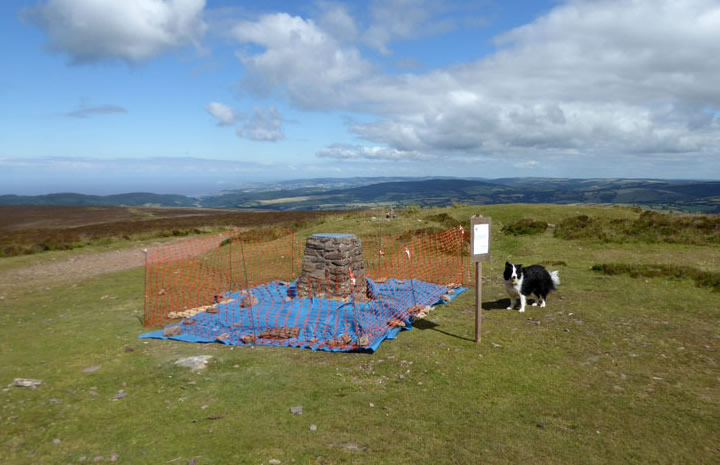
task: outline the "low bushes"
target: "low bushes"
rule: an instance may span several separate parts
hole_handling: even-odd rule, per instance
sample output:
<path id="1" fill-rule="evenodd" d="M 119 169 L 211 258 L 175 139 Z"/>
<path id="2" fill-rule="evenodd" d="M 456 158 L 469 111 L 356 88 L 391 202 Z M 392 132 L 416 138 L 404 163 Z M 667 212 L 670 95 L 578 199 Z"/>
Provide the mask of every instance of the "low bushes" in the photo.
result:
<path id="1" fill-rule="evenodd" d="M 714 292 L 720 292 L 720 272 L 711 272 L 703 271 L 693 267 L 676 265 L 648 264 L 621 264 L 613 263 L 611 264 L 597 264 L 592 266 L 592 270 L 601 272 L 608 275 L 618 275 L 625 274 L 635 278 L 655 278 L 660 277 L 676 279 L 692 279 L 698 287 L 705 287 L 709 288 Z"/>
<path id="2" fill-rule="evenodd" d="M 619 219 L 593 218 L 586 215 L 581 215 L 568 218 L 559 223 L 555 231 L 555 237 L 563 239 L 599 239 L 606 242 L 628 242 L 637 241 L 651 243 L 674 243 L 700 245 L 720 244 L 720 216 L 664 214 L 652 211 L 645 211 L 635 219 Z"/>
<path id="3" fill-rule="evenodd" d="M 549 226 L 547 222 L 525 218 L 504 226 L 502 229 L 502 233 L 513 235 L 531 235 L 544 233 Z"/>

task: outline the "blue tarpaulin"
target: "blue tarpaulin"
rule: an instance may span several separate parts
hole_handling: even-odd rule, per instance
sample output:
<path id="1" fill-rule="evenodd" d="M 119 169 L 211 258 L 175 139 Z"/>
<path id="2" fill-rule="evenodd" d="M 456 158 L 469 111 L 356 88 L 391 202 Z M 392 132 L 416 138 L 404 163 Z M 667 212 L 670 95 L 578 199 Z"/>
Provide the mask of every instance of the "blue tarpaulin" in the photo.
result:
<path id="1" fill-rule="evenodd" d="M 213 313 L 203 312 L 167 327 L 180 326 L 180 335 L 165 337 L 162 330 L 143 334 L 139 338 L 169 339 L 188 342 L 219 342 L 231 345 L 244 345 L 248 344 L 295 347 L 331 351 L 376 351 L 384 339 L 394 339 L 400 331 L 410 329 L 414 312 L 417 308 L 450 302 L 467 288 L 450 289 L 446 287 L 417 280 L 398 280 L 392 279 L 379 283 L 367 278 L 367 300 L 353 299 L 297 298 L 296 282 L 288 283 L 276 281 L 247 290 L 224 293 L 221 303 L 214 305 Z M 252 306 L 243 307 L 240 302 L 250 295 L 257 299 Z M 397 327 L 398 320 L 404 323 L 404 327 Z"/>

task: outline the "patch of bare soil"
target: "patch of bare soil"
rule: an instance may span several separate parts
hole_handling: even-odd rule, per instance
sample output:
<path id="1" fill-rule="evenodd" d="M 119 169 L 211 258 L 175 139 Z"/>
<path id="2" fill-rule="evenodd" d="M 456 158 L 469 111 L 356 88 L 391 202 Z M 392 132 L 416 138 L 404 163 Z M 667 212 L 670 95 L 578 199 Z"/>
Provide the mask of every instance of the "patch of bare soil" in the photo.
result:
<path id="1" fill-rule="evenodd" d="M 144 265 L 145 256 L 143 249 L 153 249 L 196 239 L 191 237 L 163 243 L 155 242 L 146 244 L 139 244 L 132 248 L 88 254 L 82 254 L 66 259 L 3 271 L 0 271 L 0 288 L 10 288 L 22 286 L 41 286 L 63 281 L 82 281 L 103 274 L 124 271 Z M 207 249 L 197 249 L 195 253 L 203 253 Z"/>

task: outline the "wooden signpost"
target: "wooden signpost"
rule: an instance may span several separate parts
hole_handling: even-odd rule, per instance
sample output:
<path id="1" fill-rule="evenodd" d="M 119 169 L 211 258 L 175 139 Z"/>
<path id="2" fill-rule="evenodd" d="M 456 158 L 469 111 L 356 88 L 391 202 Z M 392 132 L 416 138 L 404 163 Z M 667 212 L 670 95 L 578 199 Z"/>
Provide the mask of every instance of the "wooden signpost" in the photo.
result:
<path id="1" fill-rule="evenodd" d="M 490 244 L 491 218 L 479 215 L 471 217 L 471 262 L 476 263 L 476 310 L 475 333 L 475 342 L 479 343 L 481 339 L 482 311 L 482 262 L 490 260 Z"/>

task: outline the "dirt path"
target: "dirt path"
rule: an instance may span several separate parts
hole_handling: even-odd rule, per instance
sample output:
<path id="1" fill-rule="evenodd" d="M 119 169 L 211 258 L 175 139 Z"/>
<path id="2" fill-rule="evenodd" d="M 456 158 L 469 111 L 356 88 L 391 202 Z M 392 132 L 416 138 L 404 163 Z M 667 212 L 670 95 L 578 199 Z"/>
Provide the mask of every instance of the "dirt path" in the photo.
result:
<path id="1" fill-rule="evenodd" d="M 81 281 L 101 274 L 120 271 L 142 266 L 144 262 L 144 254 L 140 248 L 131 248 L 99 253 L 79 255 L 75 257 L 0 272 L 0 287 L 4 288 L 20 286 L 38 286 L 45 285 L 60 281 Z"/>
<path id="2" fill-rule="evenodd" d="M 145 244 L 139 243 L 135 247 L 105 252 L 79 254 L 71 258 L 18 268 L 0 272 L 0 289 L 9 289 L 28 286 L 46 286 L 56 282 L 67 281 L 82 281 L 103 274 L 122 271 L 143 266 L 145 259 L 144 248 L 152 252 L 187 241 L 196 241 L 196 246 L 192 248 L 192 254 L 203 253 L 213 246 L 217 246 L 218 241 L 208 237 L 199 241 L 192 237 L 164 243 L 156 242 Z"/>

